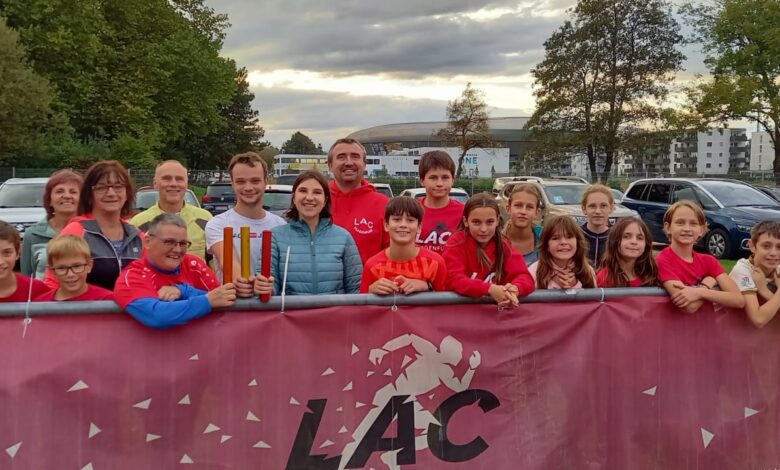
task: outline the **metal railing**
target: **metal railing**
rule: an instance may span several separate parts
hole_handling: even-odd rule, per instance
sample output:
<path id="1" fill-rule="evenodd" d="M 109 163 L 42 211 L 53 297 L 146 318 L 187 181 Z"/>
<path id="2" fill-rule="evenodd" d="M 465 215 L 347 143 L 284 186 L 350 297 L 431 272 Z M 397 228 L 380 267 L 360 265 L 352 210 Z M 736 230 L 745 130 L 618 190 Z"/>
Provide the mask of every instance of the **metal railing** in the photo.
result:
<path id="1" fill-rule="evenodd" d="M 239 299 L 233 307 L 218 311 L 272 311 L 281 312 L 285 310 L 322 308 L 342 306 L 370 305 L 383 306 L 475 304 L 484 304 L 495 303 L 490 297 L 474 298 L 460 296 L 452 292 L 440 292 L 436 293 L 421 293 L 410 296 L 379 296 L 371 294 L 341 295 L 321 295 L 285 296 L 283 305 L 282 297 L 274 296 L 267 304 L 255 299 Z M 13 317 L 88 314 L 122 314 L 121 308 L 112 301 L 80 301 L 78 302 L 34 302 L 0 303 L 0 317 Z M 656 297 L 668 295 L 664 289 L 656 287 L 640 287 L 638 288 L 604 288 L 561 290 L 538 290 L 526 297 L 521 298 L 521 304 L 536 303 L 579 302 L 594 301 L 605 302 L 611 299 L 627 297 Z"/>

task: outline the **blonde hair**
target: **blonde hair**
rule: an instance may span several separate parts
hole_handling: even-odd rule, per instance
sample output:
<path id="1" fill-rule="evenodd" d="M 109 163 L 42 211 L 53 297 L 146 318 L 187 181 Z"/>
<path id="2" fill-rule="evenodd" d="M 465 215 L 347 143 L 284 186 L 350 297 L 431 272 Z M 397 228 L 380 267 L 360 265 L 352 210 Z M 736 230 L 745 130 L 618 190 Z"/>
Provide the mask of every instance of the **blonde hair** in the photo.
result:
<path id="1" fill-rule="evenodd" d="M 581 207 L 584 212 L 586 208 L 587 201 L 590 195 L 597 193 L 601 193 L 607 196 L 609 201 L 610 206 L 614 206 L 615 203 L 613 194 L 610 188 L 604 185 L 600 184 L 592 184 L 587 187 L 582 196 L 581 203 Z"/>
<path id="2" fill-rule="evenodd" d="M 694 202 L 689 200 L 681 200 L 671 205 L 664 214 L 663 223 L 665 228 L 666 224 L 671 225 L 675 212 L 683 206 L 692 210 L 697 220 L 703 227 L 703 234 L 707 232 L 708 228 L 705 215 L 702 208 Z"/>
<path id="3" fill-rule="evenodd" d="M 49 241 L 47 248 L 48 265 L 53 265 L 55 260 L 70 256 L 83 256 L 88 262 L 91 258 L 91 252 L 87 243 L 83 238 L 75 235 L 68 234 L 59 236 Z"/>

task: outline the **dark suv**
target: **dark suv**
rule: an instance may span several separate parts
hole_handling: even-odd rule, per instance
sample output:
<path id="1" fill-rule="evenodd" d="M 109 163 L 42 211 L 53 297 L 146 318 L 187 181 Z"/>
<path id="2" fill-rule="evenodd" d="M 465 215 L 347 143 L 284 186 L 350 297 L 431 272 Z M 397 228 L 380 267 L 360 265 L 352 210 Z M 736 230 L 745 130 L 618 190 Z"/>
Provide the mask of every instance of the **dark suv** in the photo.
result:
<path id="1" fill-rule="evenodd" d="M 671 204 L 680 200 L 692 200 L 704 209 L 709 230 L 696 247 L 719 258 L 728 258 L 737 256 L 747 251 L 752 226 L 763 220 L 780 220 L 780 204 L 766 195 L 747 184 L 734 180 L 702 178 L 704 179 L 656 178 L 635 181 L 630 185 L 622 202 L 624 206 L 636 210 L 649 227 L 654 241 L 668 244 L 668 239 L 663 230 L 663 218 L 667 209 Z"/>
<path id="2" fill-rule="evenodd" d="M 235 205 L 235 193 L 230 183 L 214 183 L 207 186 L 206 191 L 201 201 L 202 207 L 210 212 L 214 215 L 216 215 L 226 211 Z"/>

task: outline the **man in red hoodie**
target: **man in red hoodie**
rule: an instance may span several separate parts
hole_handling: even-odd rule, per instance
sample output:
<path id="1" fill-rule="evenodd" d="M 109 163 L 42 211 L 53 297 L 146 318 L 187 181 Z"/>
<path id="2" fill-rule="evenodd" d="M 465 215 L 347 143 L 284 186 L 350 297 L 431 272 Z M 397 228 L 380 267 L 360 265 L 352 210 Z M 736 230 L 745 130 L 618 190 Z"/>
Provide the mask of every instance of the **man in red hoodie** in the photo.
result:
<path id="1" fill-rule="evenodd" d="M 336 141 L 331 147 L 328 153 L 328 166 L 334 178 L 328 185 L 331 196 L 331 210 L 333 222 L 349 231 L 356 243 L 363 263 L 368 259 L 389 246 L 389 238 L 384 229 L 384 213 L 388 198 L 375 190 L 374 186 L 369 183 L 363 178 L 366 166 L 366 150 L 356 139 L 344 138 Z"/>

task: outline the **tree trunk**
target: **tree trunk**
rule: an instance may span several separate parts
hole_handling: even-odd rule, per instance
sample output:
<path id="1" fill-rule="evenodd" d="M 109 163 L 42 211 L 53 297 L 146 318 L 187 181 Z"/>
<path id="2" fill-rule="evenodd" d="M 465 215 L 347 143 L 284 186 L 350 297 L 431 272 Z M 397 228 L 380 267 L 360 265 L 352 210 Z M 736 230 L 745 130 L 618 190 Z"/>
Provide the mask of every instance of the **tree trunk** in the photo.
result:
<path id="1" fill-rule="evenodd" d="M 591 180 L 595 180 L 598 181 L 598 173 L 595 154 L 595 150 L 593 144 L 588 144 L 586 152 L 587 152 L 587 155 L 590 171 Z"/>
<path id="2" fill-rule="evenodd" d="M 610 176 L 612 163 L 613 165 L 614 151 L 612 150 L 607 150 L 605 153 L 605 164 L 601 179 L 604 183 L 608 182 Z"/>
<path id="3" fill-rule="evenodd" d="M 456 172 L 456 179 L 461 177 L 463 169 L 463 166 L 464 160 L 468 150 L 464 149 L 459 157 Z"/>

